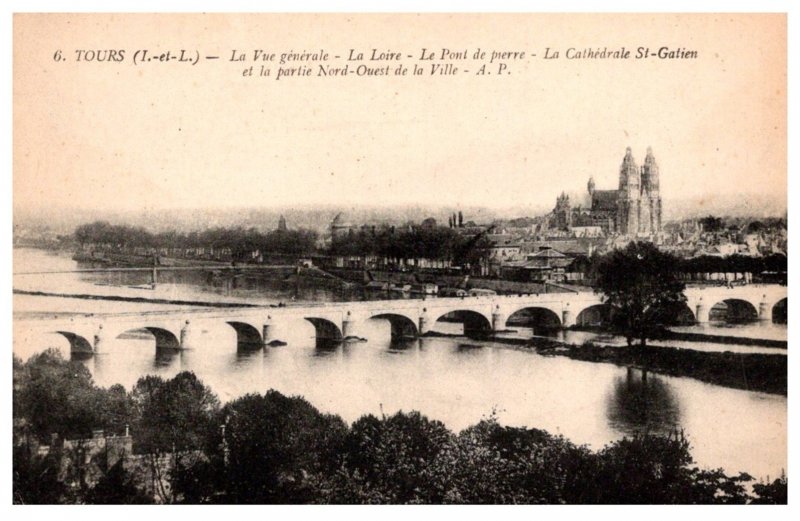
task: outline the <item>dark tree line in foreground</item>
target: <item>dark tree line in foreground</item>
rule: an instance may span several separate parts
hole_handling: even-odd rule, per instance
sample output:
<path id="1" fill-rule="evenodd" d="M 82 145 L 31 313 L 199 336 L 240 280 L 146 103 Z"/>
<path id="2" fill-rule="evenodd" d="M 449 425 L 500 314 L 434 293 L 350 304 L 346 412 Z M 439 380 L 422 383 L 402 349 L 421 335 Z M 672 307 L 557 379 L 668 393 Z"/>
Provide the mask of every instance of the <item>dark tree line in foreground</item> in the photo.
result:
<path id="1" fill-rule="evenodd" d="M 786 478 L 754 485 L 752 494 L 744 486 L 751 478 L 745 474 L 729 477 L 720 470 L 700 470 L 693 464 L 688 441 L 679 433 L 669 436 L 643 435 L 618 441 L 596 452 L 536 429 L 503 427 L 491 416 L 457 434 L 415 412 L 379 417 L 366 414 L 349 427 L 340 417 L 321 413 L 302 398 L 285 396 L 275 391 L 247 395 L 222 406 L 212 392 L 191 373 L 181 373 L 169 381 L 153 376 L 142 378 L 129 393 L 117 386 L 105 390 L 94 385 L 86 369 L 78 363 L 63 360 L 56 351 L 47 351 L 24 362 L 14 360 L 14 502 L 21 503 L 138 503 L 154 501 L 182 503 L 738 503 L 786 503 Z M 167 455 L 169 464 L 163 478 L 169 486 L 145 494 L 138 475 L 121 464 L 113 465 L 94 481 L 67 486 L 62 479 L 63 465 L 55 451 L 41 457 L 30 450 L 32 440 L 46 442 L 53 431 L 67 438 L 88 437 L 93 427 L 119 433 L 127 423 L 132 429 L 134 452 L 145 458 Z"/>

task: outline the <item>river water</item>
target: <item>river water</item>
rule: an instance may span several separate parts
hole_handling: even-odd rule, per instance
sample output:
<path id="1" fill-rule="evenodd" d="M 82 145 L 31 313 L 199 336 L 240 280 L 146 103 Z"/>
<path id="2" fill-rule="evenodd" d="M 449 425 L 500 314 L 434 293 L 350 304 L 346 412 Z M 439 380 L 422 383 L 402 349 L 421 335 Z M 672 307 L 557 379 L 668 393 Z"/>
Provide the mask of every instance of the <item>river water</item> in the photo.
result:
<path id="1" fill-rule="evenodd" d="M 582 362 L 562 357 L 549 357 L 495 343 L 457 338 L 429 338 L 393 343 L 388 322 L 373 319 L 358 333 L 369 340 L 324 348 L 316 346 L 313 326 L 303 320 L 283 326 L 285 346 L 252 352 L 237 351 L 235 331 L 225 324 L 203 330 L 194 350 L 157 354 L 154 340 L 146 334 L 127 334 L 108 343 L 108 352 L 84 361 L 99 385 L 123 384 L 128 390 L 142 375 L 153 374 L 169 377 L 183 370 L 192 370 L 224 400 L 272 388 L 289 395 L 302 395 L 322 411 L 338 414 L 350 423 L 363 414 L 390 414 L 399 410 L 417 410 L 457 431 L 495 413 L 502 424 L 541 428 L 597 450 L 610 441 L 644 430 L 658 433 L 682 428 L 693 446 L 692 454 L 702 468 L 723 468 L 730 473 L 745 471 L 759 478 L 776 477 L 787 465 L 787 401 L 785 397 L 725 388 L 688 379 L 641 373 L 609 364 Z M 246 283 L 237 288 L 223 287 L 209 280 L 172 281 L 149 291 L 127 286 L 147 282 L 126 276 L 70 273 L 44 276 L 14 276 L 14 288 L 64 293 L 92 293 L 186 300 L 259 302 L 335 300 L 341 297 L 334 292 L 307 288 L 268 287 Z M 22 295 L 14 295 L 14 353 L 24 359 L 47 347 L 55 347 L 69 357 L 69 343 L 59 335 L 32 335 L 24 325 L 45 315 L 147 311 L 177 306 Z M 14 272 L 71 270 L 78 266 L 68 257 L 35 250 L 14 250 Z M 598 340 L 594 333 L 564 332 L 570 341 Z M 459 324 L 439 322 L 436 328 L 443 332 L 458 332 Z M 709 343 L 704 349 L 717 350 L 723 347 Z M 735 346 L 750 353 L 758 347 Z M 529 333 L 517 327 L 517 335 Z M 619 339 L 605 338 L 611 344 Z"/>

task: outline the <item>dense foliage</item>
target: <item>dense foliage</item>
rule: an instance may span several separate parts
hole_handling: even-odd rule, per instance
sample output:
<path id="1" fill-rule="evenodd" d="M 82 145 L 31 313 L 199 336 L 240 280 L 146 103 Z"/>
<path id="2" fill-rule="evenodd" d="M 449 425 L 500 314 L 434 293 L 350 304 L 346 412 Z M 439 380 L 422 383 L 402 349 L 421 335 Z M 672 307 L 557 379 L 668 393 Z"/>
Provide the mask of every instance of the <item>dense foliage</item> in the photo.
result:
<path id="1" fill-rule="evenodd" d="M 646 339 L 653 334 L 656 327 L 663 323 L 685 303 L 686 298 L 683 292 L 685 285 L 678 277 L 677 258 L 661 251 L 651 243 L 641 242 L 632 242 L 626 248 L 617 250 L 600 257 L 593 267 L 594 275 L 595 291 L 601 293 L 605 304 L 611 307 L 630 345 L 634 338 L 639 339 L 642 345 L 646 345 Z"/>
<path id="2" fill-rule="evenodd" d="M 51 434 L 56 433 L 65 438 L 90 438 L 93 429 L 102 428 L 113 434 L 122 434 L 131 417 L 131 403 L 124 388 L 118 384 L 107 389 L 96 387 L 87 368 L 79 362 L 64 360 L 57 350 L 51 349 L 31 357 L 24 365 L 19 359 L 14 358 L 13 411 L 15 436 L 31 436 L 43 443 L 49 442 Z"/>
<path id="3" fill-rule="evenodd" d="M 703 228 L 704 231 L 709 232 L 715 232 L 720 231 L 723 227 L 723 221 L 721 218 L 709 215 L 709 216 L 699 219 L 699 222 Z"/>
<path id="4" fill-rule="evenodd" d="M 229 248 L 234 258 L 259 250 L 265 254 L 305 254 L 313 252 L 316 245 L 317 235 L 314 231 L 302 229 L 294 230 L 285 230 L 279 229 L 264 233 L 252 228 L 212 228 L 199 232 L 185 232 L 170 231 L 154 234 L 141 227 L 135 227 L 124 225 L 113 225 L 104 221 L 99 221 L 79 226 L 74 233 L 75 241 L 82 246 L 87 244 L 105 245 L 113 249 L 122 250 L 139 247 L 146 248 L 212 248 L 216 249 Z"/>
<path id="5" fill-rule="evenodd" d="M 765 271 L 774 272 L 786 272 L 788 263 L 785 255 L 776 253 L 763 257 L 755 257 L 736 254 L 723 257 L 705 255 L 692 258 L 679 260 L 678 265 L 679 270 L 686 273 L 738 273 L 749 272 L 755 274 L 759 274 Z"/>
<path id="6" fill-rule="evenodd" d="M 334 237 L 329 249 L 330 255 L 351 256 L 375 256 L 396 259 L 422 258 L 451 261 L 456 265 L 476 264 L 487 255 L 490 244 L 485 235 L 473 235 L 460 233 L 453 228 L 439 226 L 403 227 L 385 226 L 363 229 Z"/>
<path id="7" fill-rule="evenodd" d="M 747 475 L 729 476 L 718 470 L 700 470 L 692 462 L 689 443 L 680 432 L 665 436 L 641 435 L 617 441 L 596 452 L 540 430 L 502 426 L 492 416 L 457 434 L 415 412 L 378 417 L 367 414 L 348 427 L 339 417 L 321 413 L 302 398 L 285 396 L 275 391 L 241 397 L 219 408 L 217 398 L 192 373 L 181 373 L 171 380 L 143 377 L 126 397 L 127 404 L 122 413 L 91 416 L 79 395 L 93 396 L 95 400 L 113 391 L 94 387 L 90 377 L 52 351 L 23 362 L 14 360 L 14 420 L 28 431 L 15 430 L 14 469 L 14 503 L 146 503 L 154 500 L 189 503 L 503 503 L 568 503 L 591 504 L 638 503 L 786 503 L 786 477 L 753 487 L 754 495 L 746 491 Z M 84 435 L 89 428 L 114 425 L 123 420 L 135 426 L 135 450 L 201 452 L 205 457 L 172 459 L 166 491 L 144 493 L 142 483 L 148 479 L 120 463 L 107 467 L 101 477 L 83 488 L 68 487 L 63 478 L 63 460 L 56 449 L 42 457 L 24 440 L 59 429 L 62 420 L 87 415 L 86 420 L 66 422 L 74 435 Z M 48 405 L 62 408 L 58 416 L 35 419 Z M 52 386 L 66 397 L 62 401 L 41 391 Z M 41 407 L 31 408 L 29 401 L 33 396 L 44 401 Z"/>
<path id="8" fill-rule="evenodd" d="M 166 381 L 157 376 L 147 376 L 140 378 L 130 393 L 130 399 L 133 405 L 131 420 L 138 453 L 157 453 L 202 449 L 209 432 L 213 427 L 214 416 L 219 408 L 218 398 L 192 372 L 183 372 Z"/>

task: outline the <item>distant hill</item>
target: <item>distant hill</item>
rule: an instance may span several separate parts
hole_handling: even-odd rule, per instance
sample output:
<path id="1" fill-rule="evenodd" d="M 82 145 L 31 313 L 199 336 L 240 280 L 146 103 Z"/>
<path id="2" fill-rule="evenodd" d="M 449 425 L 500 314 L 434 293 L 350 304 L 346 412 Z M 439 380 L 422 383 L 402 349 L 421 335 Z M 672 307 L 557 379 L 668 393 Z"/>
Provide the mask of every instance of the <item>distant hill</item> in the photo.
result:
<path id="1" fill-rule="evenodd" d="M 497 219 L 520 219 L 537 217 L 552 211 L 552 206 L 535 205 L 510 207 L 503 209 L 491 209 L 479 207 L 450 207 L 434 208 L 411 205 L 390 207 L 331 205 L 330 206 L 267 208 L 237 208 L 153 210 L 102 212 L 87 209 L 45 208 L 14 208 L 14 225 L 25 228 L 47 228 L 59 234 L 69 234 L 79 225 L 98 220 L 106 220 L 114 224 L 140 226 L 155 232 L 173 229 L 180 231 L 202 230 L 211 227 L 254 227 L 261 231 L 276 229 L 280 216 L 284 215 L 289 228 L 307 228 L 325 233 L 332 219 L 341 212 L 347 222 L 357 225 L 366 223 L 379 225 L 383 223 L 399 225 L 408 222 L 418 223 L 431 216 L 441 225 L 447 225 L 449 216 L 461 210 L 465 222 L 470 221 L 480 224 L 488 224 Z M 763 217 L 784 217 L 788 204 L 785 198 L 755 194 L 745 195 L 711 195 L 702 197 L 663 201 L 664 221 L 713 215 L 719 216 L 765 218 Z"/>
<path id="2" fill-rule="evenodd" d="M 343 213 L 344 221 L 357 225 L 366 223 L 379 225 L 383 223 L 399 225 L 408 222 L 418 223 L 431 216 L 440 224 L 447 225 L 449 216 L 461 210 L 465 222 L 488 223 L 498 218 L 515 217 L 536 214 L 536 209 L 515 208 L 500 212 L 476 207 L 447 207 L 436 209 L 414 206 L 373 207 L 367 206 L 332 206 L 270 208 L 148 210 L 116 212 L 98 212 L 82 209 L 14 209 L 14 225 L 29 228 L 46 227 L 60 234 L 71 233 L 78 225 L 98 220 L 105 220 L 115 224 L 124 224 L 143 227 L 155 232 L 173 229 L 181 231 L 199 230 L 217 226 L 224 227 L 241 226 L 246 228 L 253 227 L 262 231 L 277 228 L 279 219 L 283 215 L 289 228 L 306 228 L 324 232 L 338 213 Z"/>
<path id="3" fill-rule="evenodd" d="M 766 217 L 784 217 L 787 211 L 788 202 L 786 197 L 762 194 L 744 194 L 740 195 L 724 194 L 663 201 L 663 220 L 678 220 L 712 215 L 716 216 L 765 218 Z"/>

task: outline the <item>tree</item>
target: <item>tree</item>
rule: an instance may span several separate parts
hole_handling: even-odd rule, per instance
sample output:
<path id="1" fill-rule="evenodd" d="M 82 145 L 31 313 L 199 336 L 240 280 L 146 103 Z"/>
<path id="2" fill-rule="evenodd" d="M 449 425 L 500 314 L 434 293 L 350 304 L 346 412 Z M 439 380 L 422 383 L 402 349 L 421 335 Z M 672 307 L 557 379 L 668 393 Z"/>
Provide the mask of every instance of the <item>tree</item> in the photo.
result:
<path id="1" fill-rule="evenodd" d="M 592 482 L 603 485 L 596 488 L 594 497 L 587 497 L 585 502 L 607 504 L 743 504 L 749 498 L 742 484 L 752 479 L 749 475 L 728 476 L 721 470 L 701 470 L 694 465 L 689 443 L 682 433 L 677 432 L 669 436 L 638 435 L 631 438 L 624 438 L 606 447 L 597 454 L 598 470 Z"/>
<path id="2" fill-rule="evenodd" d="M 747 232 L 750 233 L 758 233 L 764 230 L 767 227 L 760 221 L 755 220 L 749 223 L 747 227 Z"/>
<path id="3" fill-rule="evenodd" d="M 149 453 L 196 450 L 202 448 L 212 421 L 219 407 L 219 401 L 212 391 L 199 380 L 193 373 L 185 371 L 166 381 L 157 376 L 147 376 L 139 379 L 131 393 L 136 413 L 133 433 L 138 452 Z"/>
<path id="4" fill-rule="evenodd" d="M 578 447 L 561 437 L 554 437 L 541 430 L 501 426 L 493 416 L 462 431 L 452 443 L 447 443 L 434 460 L 431 483 L 435 491 L 433 502 L 473 504 L 518 504 L 578 502 L 573 492 L 584 493 L 594 474 L 585 469 L 592 470 L 593 454 L 584 447 Z"/>
<path id="5" fill-rule="evenodd" d="M 347 427 L 339 417 L 322 414 L 302 398 L 287 397 L 275 391 L 270 391 L 262 396 L 251 394 L 230 402 L 219 413 L 219 424 L 224 425 L 224 432 L 217 428 L 209 440 L 208 449 L 219 468 L 224 468 L 220 479 L 226 502 L 241 504 L 304 503 L 314 502 L 316 497 L 314 476 L 330 471 Z"/>
<path id="6" fill-rule="evenodd" d="M 781 476 L 770 483 L 759 483 L 753 485 L 753 490 L 757 496 L 752 500 L 752 504 L 787 504 L 788 498 L 788 481 L 786 475 L 782 472 Z"/>
<path id="7" fill-rule="evenodd" d="M 23 424 L 28 433 L 36 437 L 40 442 L 49 443 L 51 434 L 56 433 L 65 438 L 88 438 L 94 429 L 102 428 L 117 433 L 124 431 L 124 425 L 130 421 L 129 401 L 122 386 L 115 386 L 108 390 L 96 387 L 87 368 L 81 363 L 64 359 L 58 350 L 50 349 L 32 356 L 26 363 L 14 363 L 15 382 L 13 396 L 15 422 Z"/>
<path id="8" fill-rule="evenodd" d="M 133 435 L 137 452 L 144 453 L 149 466 L 159 485 L 157 492 L 165 503 L 175 501 L 174 487 L 171 491 L 160 484 L 175 477 L 175 472 L 182 463 L 184 458 L 192 459 L 191 452 L 203 449 L 210 432 L 215 426 L 214 420 L 219 407 L 219 401 L 215 394 L 191 372 L 181 372 L 170 380 L 165 381 L 157 376 L 141 377 L 131 392 L 135 413 Z M 159 461 L 167 453 L 171 453 L 173 471 L 165 474 Z"/>
<path id="9" fill-rule="evenodd" d="M 355 422 L 346 438 L 343 451 L 344 466 L 342 470 L 348 477 L 351 484 L 357 484 L 358 496 L 348 498 L 341 494 L 333 501 L 340 502 L 423 503 L 431 503 L 435 498 L 431 495 L 437 487 L 433 487 L 433 463 L 440 451 L 453 440 L 453 434 L 440 422 L 430 420 L 416 412 L 406 414 L 399 412 L 394 415 L 379 419 L 372 415 L 364 416 Z"/>
<path id="10" fill-rule="evenodd" d="M 66 486 L 59 476 L 59 460 L 53 453 L 43 456 L 37 455 L 28 444 L 14 445 L 13 458 L 13 504 L 55 504 L 63 502 L 67 491 Z"/>
<path id="11" fill-rule="evenodd" d="M 177 502 L 188 504 L 201 504 L 210 502 L 221 487 L 222 467 L 222 460 L 212 461 L 202 458 L 191 461 L 184 459 L 178 460 L 170 475 L 170 480 Z"/>
<path id="12" fill-rule="evenodd" d="M 153 502 L 151 498 L 138 487 L 132 474 L 126 470 L 122 459 L 112 466 L 107 471 L 99 480 L 86 494 L 85 500 L 87 504 L 148 504 Z"/>
<path id="13" fill-rule="evenodd" d="M 686 285 L 679 279 L 677 258 L 662 251 L 650 243 L 640 242 L 632 242 L 626 248 L 614 251 L 600 258 L 595 268 L 595 292 L 602 293 L 603 302 L 615 310 L 620 320 L 629 345 L 632 345 L 633 339 L 638 337 L 642 346 L 646 346 L 646 340 L 661 323 L 679 306 L 685 305 L 686 298 L 683 294 Z"/>
<path id="14" fill-rule="evenodd" d="M 713 232 L 720 231 L 723 227 L 723 222 L 721 218 L 709 215 L 709 216 L 700 219 L 699 221 L 703 228 L 703 232 Z"/>

